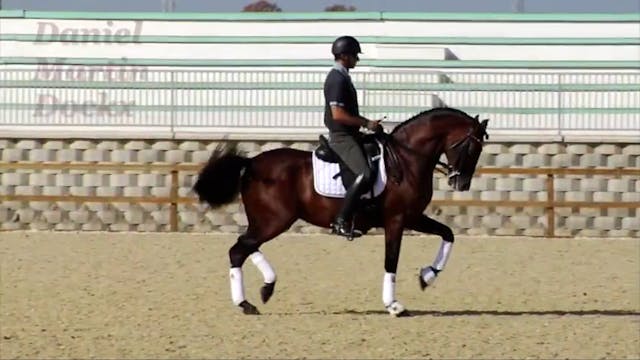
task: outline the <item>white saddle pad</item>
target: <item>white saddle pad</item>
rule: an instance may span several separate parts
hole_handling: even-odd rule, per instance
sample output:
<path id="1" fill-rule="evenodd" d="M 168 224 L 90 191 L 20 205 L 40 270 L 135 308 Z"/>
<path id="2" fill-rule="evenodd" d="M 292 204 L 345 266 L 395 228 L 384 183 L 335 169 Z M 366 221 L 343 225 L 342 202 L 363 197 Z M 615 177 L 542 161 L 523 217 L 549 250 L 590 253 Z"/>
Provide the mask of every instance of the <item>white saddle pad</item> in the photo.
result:
<path id="1" fill-rule="evenodd" d="M 347 194 L 340 176 L 334 179 L 333 177 L 341 171 L 338 163 L 329 163 L 319 159 L 312 151 L 312 157 L 314 185 L 315 191 L 321 195 L 329 197 L 342 198 Z M 378 172 L 374 186 L 374 197 L 382 193 L 386 185 L 387 178 L 385 169 L 384 156 L 384 148 L 378 143 L 381 152 L 380 154 L 381 158 L 378 162 Z M 364 198 L 370 198 L 370 190 L 361 196 Z"/>

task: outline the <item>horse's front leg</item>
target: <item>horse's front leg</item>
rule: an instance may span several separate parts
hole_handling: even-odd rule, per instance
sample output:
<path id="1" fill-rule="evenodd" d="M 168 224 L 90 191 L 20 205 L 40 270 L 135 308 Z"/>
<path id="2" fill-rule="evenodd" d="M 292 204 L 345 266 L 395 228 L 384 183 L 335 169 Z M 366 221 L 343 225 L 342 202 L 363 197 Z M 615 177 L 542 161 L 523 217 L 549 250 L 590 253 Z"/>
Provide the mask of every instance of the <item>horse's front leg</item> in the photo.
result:
<path id="1" fill-rule="evenodd" d="M 384 306 L 391 315 L 400 317 L 405 316 L 410 316 L 409 312 L 405 309 L 403 305 L 396 300 L 395 295 L 395 290 L 396 274 L 400 251 L 404 224 L 401 216 L 396 217 L 385 221 L 385 273 L 383 278 L 382 297 Z"/>
<path id="2" fill-rule="evenodd" d="M 424 215 L 408 225 L 410 229 L 424 233 L 436 234 L 442 237 L 441 245 L 433 263 L 425 267 L 421 268 L 419 275 L 419 281 L 421 289 L 423 290 L 434 282 L 438 274 L 444 269 L 449 258 L 454 240 L 453 233 L 449 227 Z"/>

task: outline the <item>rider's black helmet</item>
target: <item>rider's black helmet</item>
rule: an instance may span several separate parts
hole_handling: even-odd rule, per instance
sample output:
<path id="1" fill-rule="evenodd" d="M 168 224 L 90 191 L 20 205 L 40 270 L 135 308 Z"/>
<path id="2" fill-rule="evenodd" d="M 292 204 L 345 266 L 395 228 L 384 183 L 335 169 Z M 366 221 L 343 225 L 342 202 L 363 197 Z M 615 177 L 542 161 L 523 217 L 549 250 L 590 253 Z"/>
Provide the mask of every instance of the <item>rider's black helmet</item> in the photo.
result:
<path id="1" fill-rule="evenodd" d="M 332 53 L 334 56 L 338 56 L 342 54 L 351 55 L 356 55 L 362 52 L 359 43 L 353 36 L 341 36 L 334 41 L 332 45 Z"/>

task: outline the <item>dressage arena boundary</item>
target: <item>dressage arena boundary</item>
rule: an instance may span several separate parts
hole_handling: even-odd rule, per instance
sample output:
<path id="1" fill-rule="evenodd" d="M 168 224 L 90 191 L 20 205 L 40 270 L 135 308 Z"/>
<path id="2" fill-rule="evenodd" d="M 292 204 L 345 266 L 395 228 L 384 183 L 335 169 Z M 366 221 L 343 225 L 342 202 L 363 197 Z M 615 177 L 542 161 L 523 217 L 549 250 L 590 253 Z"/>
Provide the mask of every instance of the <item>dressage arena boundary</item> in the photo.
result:
<path id="1" fill-rule="evenodd" d="M 199 171 L 203 164 L 188 163 L 178 164 L 155 164 L 80 162 L 0 162 L 0 169 L 23 170 L 57 170 L 61 171 L 78 170 L 85 170 L 90 173 L 98 171 L 135 172 L 143 173 L 158 172 L 171 175 L 169 196 L 90 196 L 64 195 L 0 195 L 0 201 L 43 201 L 54 202 L 59 201 L 81 203 L 87 202 L 108 203 L 116 202 L 121 203 L 141 203 L 170 204 L 169 223 L 169 231 L 178 232 L 178 204 L 194 204 L 198 202 L 196 198 L 179 195 L 179 172 L 194 173 Z M 555 209 L 563 207 L 576 207 L 606 209 L 613 208 L 638 208 L 638 203 L 629 201 L 560 201 L 555 199 L 555 190 L 554 181 L 558 176 L 571 175 L 583 175 L 587 176 L 600 175 L 613 177 L 628 176 L 640 176 L 640 168 L 619 168 L 613 169 L 591 168 L 479 168 L 474 176 L 483 175 L 531 175 L 546 176 L 546 188 L 547 196 L 546 200 L 523 201 L 507 200 L 433 200 L 430 205 L 443 206 L 520 207 L 533 207 L 544 208 L 547 219 L 547 225 L 545 231 L 545 236 L 551 237 L 555 236 Z"/>

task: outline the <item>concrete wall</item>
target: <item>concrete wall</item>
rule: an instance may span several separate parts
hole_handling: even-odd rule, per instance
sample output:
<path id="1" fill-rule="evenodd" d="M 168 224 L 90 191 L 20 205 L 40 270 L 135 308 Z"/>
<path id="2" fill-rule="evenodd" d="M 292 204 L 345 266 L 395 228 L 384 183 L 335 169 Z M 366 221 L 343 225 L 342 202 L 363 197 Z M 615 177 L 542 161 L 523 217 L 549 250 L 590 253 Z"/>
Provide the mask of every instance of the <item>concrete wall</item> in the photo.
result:
<path id="1" fill-rule="evenodd" d="M 127 140 L 68 140 L 0 139 L 0 161 L 99 161 L 155 163 L 200 163 L 206 161 L 217 142 L 205 141 Z M 5 201 L 0 204 L 0 230 L 29 229 L 136 231 L 166 231 L 169 225 L 169 206 L 150 204 L 112 204 L 56 202 L 27 202 Z M 113 172 L 8 170 L 0 174 L 0 195 L 25 194 L 103 196 L 169 196 L 170 175 L 150 173 L 117 173 Z M 640 167 L 640 144 L 535 143 L 488 143 L 483 153 L 479 166 L 514 167 L 578 167 L 619 168 Z M 430 207 L 428 213 L 452 227 L 456 234 L 543 235 L 546 219 L 543 208 Z M 571 236 L 640 236 L 640 210 L 624 209 L 558 208 L 556 212 L 556 234 Z M 436 176 L 434 199 L 468 199 L 529 201 L 546 199 L 545 177 L 520 175 L 506 176 L 483 175 L 474 179 L 471 192 L 453 192 L 442 176 Z M 603 176 L 568 176 L 556 178 L 556 199 L 571 201 L 640 201 L 640 179 L 629 176 L 614 178 Z M 195 232 L 210 231 L 241 232 L 247 224 L 240 203 L 235 203 L 216 211 L 206 211 L 200 206 L 184 205 L 179 208 L 179 231 Z M 243 141 L 239 145 L 252 156 L 269 149 L 283 146 L 309 150 L 316 146 L 316 142 L 272 141 Z M 180 173 L 179 194 L 188 197 L 196 174 Z M 322 232 L 327 231 L 301 222 L 295 224 L 291 231 L 306 232 Z"/>

